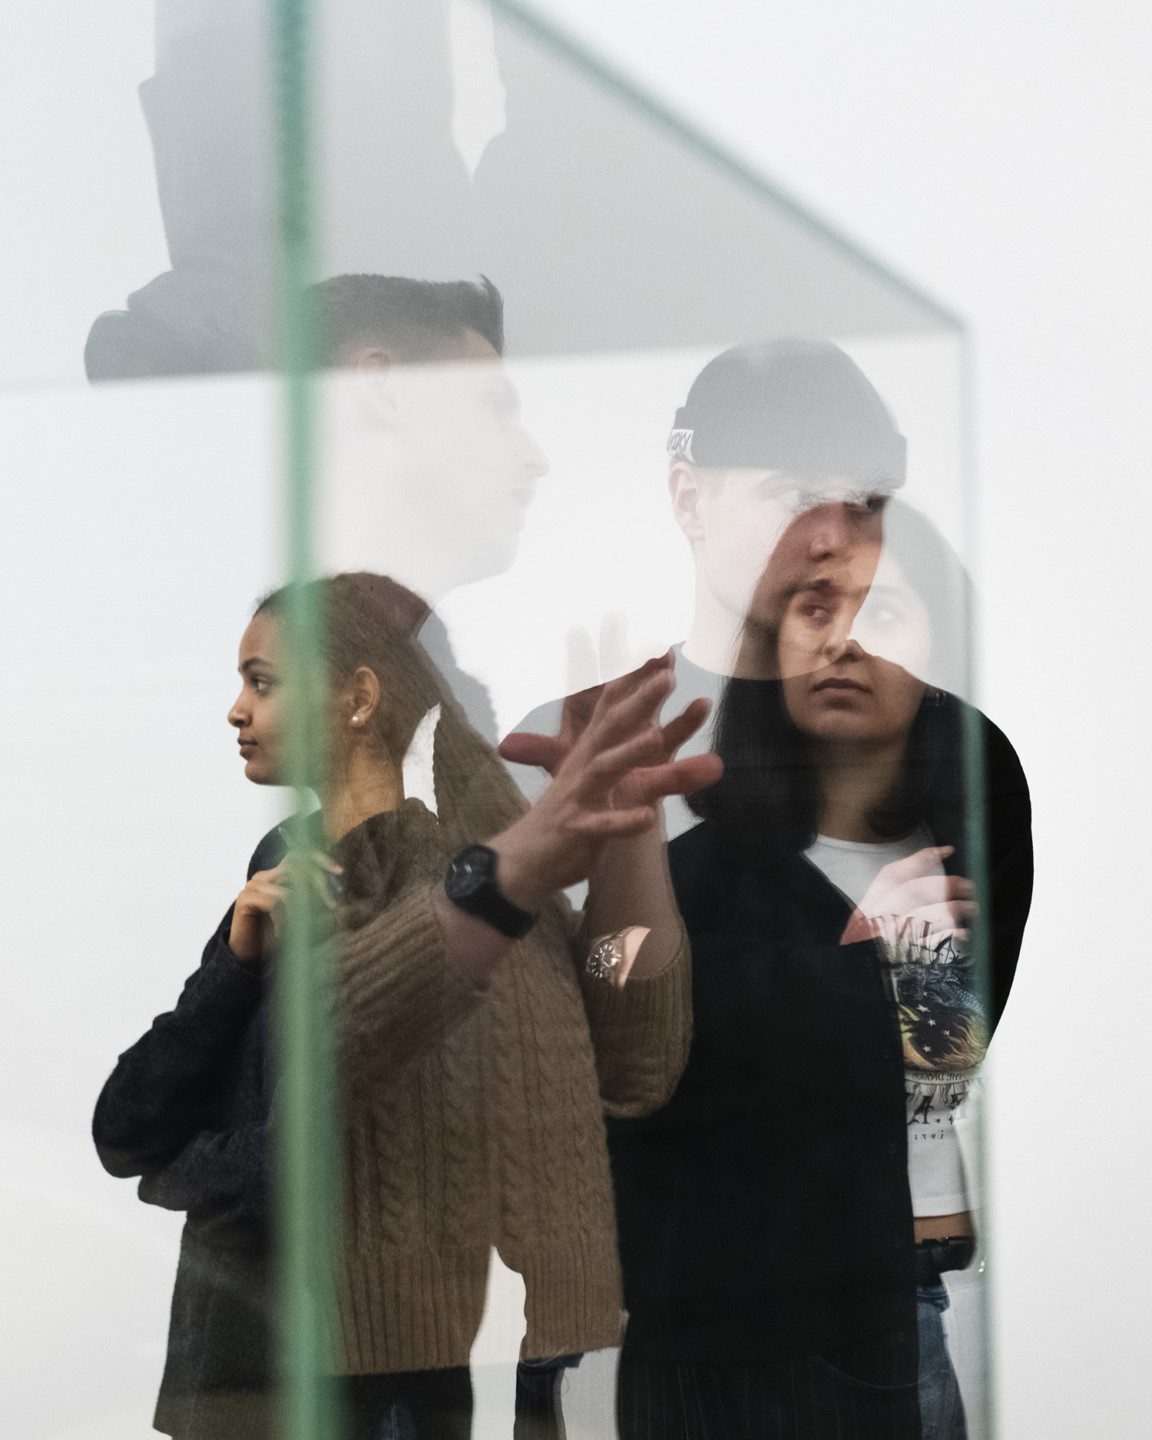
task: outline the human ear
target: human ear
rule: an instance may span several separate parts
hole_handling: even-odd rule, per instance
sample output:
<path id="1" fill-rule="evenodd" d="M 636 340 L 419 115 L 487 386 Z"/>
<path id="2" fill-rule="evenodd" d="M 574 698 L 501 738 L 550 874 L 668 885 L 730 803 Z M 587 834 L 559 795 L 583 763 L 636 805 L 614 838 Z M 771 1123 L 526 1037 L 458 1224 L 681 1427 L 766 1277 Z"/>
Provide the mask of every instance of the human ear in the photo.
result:
<path id="1" fill-rule="evenodd" d="M 354 728 L 363 732 L 371 729 L 373 721 L 380 707 L 382 698 L 379 678 L 370 667 L 362 666 L 354 672 L 347 694 L 348 722 Z"/>
<path id="2" fill-rule="evenodd" d="M 353 374 L 356 399 L 362 416 L 376 427 L 390 430 L 395 428 L 398 410 L 397 365 L 394 353 L 382 346 L 370 346 L 357 351 L 350 357 L 349 364 Z"/>
<path id="3" fill-rule="evenodd" d="M 705 531 L 703 509 L 704 492 L 700 476 L 695 467 L 685 462 L 679 461 L 671 465 L 669 472 L 668 485 L 675 520 L 686 537 L 693 543 L 703 539 Z"/>

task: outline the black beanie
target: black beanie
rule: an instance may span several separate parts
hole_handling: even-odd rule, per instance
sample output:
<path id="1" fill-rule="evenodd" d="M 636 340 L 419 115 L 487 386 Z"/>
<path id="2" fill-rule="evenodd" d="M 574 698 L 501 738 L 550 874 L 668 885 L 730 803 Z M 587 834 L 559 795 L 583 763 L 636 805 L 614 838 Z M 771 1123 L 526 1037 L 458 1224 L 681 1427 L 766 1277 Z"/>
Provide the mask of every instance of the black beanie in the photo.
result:
<path id="1" fill-rule="evenodd" d="M 668 443 L 669 454 L 708 467 L 767 467 L 802 474 L 842 474 L 864 484 L 894 488 L 905 482 L 906 444 L 880 396 L 857 365 L 832 342 L 788 339 L 733 347 L 711 360 L 694 380 L 684 405 L 678 410 Z"/>

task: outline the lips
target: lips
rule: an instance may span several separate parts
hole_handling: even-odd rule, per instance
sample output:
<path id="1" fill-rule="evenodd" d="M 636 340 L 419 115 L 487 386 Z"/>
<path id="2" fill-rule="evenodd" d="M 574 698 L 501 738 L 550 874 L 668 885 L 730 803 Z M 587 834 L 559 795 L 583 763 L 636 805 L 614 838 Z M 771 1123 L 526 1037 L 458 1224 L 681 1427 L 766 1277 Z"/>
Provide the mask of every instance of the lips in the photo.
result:
<path id="1" fill-rule="evenodd" d="M 831 677 L 813 685 L 813 691 L 855 693 L 863 694 L 868 693 L 868 687 L 858 682 L 840 677 Z"/>
<path id="2" fill-rule="evenodd" d="M 242 753 L 257 747 L 257 741 L 242 738 L 238 740 L 238 747 Z"/>

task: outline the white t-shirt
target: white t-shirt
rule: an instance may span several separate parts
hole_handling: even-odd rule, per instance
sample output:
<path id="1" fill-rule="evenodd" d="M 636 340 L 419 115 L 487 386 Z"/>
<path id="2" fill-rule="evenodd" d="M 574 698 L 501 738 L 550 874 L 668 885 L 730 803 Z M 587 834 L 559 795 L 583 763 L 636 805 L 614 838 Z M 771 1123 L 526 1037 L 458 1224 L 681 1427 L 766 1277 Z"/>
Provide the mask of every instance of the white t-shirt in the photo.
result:
<path id="1" fill-rule="evenodd" d="M 907 1098 L 908 1165 L 913 1212 L 916 1217 L 959 1213 L 970 1208 L 956 1129 L 956 1112 L 964 1097 L 966 1084 L 908 1071 Z M 855 905 L 859 904 L 882 868 L 934 844 L 931 836 L 922 826 L 904 838 L 879 843 L 851 842 L 820 835 L 805 853 L 808 860 Z M 943 875 L 943 868 L 937 859 L 928 873 Z M 929 1015 L 925 1022 L 930 1026 L 937 1022 Z"/>

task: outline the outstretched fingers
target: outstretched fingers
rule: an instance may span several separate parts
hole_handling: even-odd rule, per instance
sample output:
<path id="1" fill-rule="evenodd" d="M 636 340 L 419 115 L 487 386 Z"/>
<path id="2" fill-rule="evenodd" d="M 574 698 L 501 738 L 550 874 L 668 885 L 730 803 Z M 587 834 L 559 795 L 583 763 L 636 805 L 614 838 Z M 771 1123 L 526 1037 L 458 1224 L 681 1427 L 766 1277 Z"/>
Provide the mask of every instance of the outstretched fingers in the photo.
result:
<path id="1" fill-rule="evenodd" d="M 647 662 L 637 670 L 605 686 L 583 737 L 590 744 L 599 749 L 608 748 L 619 743 L 642 727 L 655 726 L 660 707 L 673 688 L 674 680 L 670 657 L 663 657 Z"/>
<path id="2" fill-rule="evenodd" d="M 717 782 L 723 774 L 723 763 L 718 755 L 706 753 L 639 769 L 633 772 L 630 782 L 633 798 L 652 803 L 669 796 L 691 794 Z"/>
<path id="3" fill-rule="evenodd" d="M 693 734 L 699 730 L 707 718 L 712 708 L 710 701 L 705 698 L 699 698 L 689 703 L 682 712 L 662 727 L 662 731 L 666 752 L 670 758 Z"/>
<path id="4" fill-rule="evenodd" d="M 653 804 L 637 804 L 622 808 L 586 807 L 569 818 L 568 829 L 590 840 L 605 840 L 627 838 L 641 834 L 652 827 L 657 821 L 657 810 Z"/>
<path id="5" fill-rule="evenodd" d="M 524 731 L 510 733 L 499 744 L 498 753 L 506 761 L 517 764 L 540 766 L 553 775 L 567 754 L 568 748 L 560 737 Z"/>

